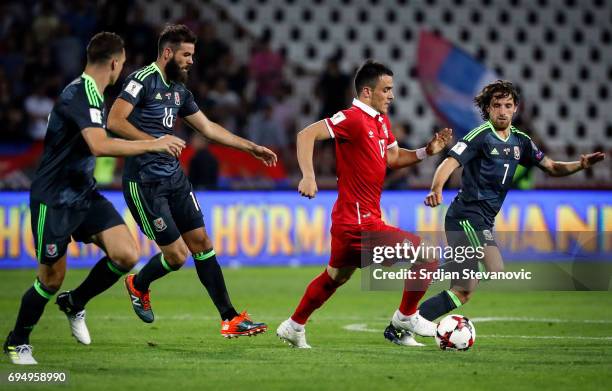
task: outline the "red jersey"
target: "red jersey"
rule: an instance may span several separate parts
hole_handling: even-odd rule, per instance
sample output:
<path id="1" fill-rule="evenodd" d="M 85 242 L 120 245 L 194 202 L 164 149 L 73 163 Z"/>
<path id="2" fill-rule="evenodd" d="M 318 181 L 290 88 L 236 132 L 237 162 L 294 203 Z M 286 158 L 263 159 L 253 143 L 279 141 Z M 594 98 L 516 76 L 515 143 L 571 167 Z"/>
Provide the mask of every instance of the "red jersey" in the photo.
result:
<path id="1" fill-rule="evenodd" d="M 391 131 L 391 126 L 388 116 L 380 114 L 373 108 L 354 98 L 352 107 L 337 113 L 332 117 L 324 119 L 331 136 L 335 139 L 336 159 L 336 168 L 338 184 L 338 197 L 332 211 L 332 224 L 343 224 L 356 225 L 358 229 L 366 229 L 371 225 L 379 222 L 381 218 L 380 201 L 387 166 L 386 155 L 387 149 L 398 145 Z"/>

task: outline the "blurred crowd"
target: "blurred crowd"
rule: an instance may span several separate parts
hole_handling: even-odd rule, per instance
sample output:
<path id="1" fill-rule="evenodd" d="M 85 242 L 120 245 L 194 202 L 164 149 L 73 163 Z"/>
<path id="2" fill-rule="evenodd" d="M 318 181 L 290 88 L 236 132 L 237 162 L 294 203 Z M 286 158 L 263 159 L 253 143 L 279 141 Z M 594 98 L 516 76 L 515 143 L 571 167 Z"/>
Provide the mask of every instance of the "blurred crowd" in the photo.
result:
<path id="1" fill-rule="evenodd" d="M 93 2 L 84 0 L 43 1 L 38 0 L 10 1 L 0 2 L 0 149 L 0 189 L 27 189 L 38 163 L 46 130 L 47 117 L 62 88 L 81 73 L 85 63 L 85 46 L 96 32 L 105 30 L 119 33 L 125 39 L 127 54 L 123 77 L 154 60 L 157 52 L 157 36 L 163 25 L 155 25 L 147 20 L 145 11 L 135 0 Z M 249 165 L 246 157 L 213 145 L 178 122 L 174 133 L 188 141 L 188 147 L 181 157 L 181 162 L 196 189 L 294 189 L 301 175 L 295 157 L 295 133 L 300 130 L 297 121 L 299 113 L 313 108 L 299 107 L 295 94 L 295 88 L 286 70 L 289 66 L 283 51 L 272 50 L 269 33 L 249 39 L 248 56 L 237 56 L 231 37 L 220 37 L 216 29 L 216 21 L 201 15 L 202 8 L 186 1 L 171 5 L 184 8 L 181 19 L 166 18 L 168 22 L 185 24 L 198 35 L 195 60 L 187 86 L 192 91 L 199 106 L 208 117 L 233 132 L 276 150 L 281 166 L 273 171 L 263 170 L 254 161 Z M 326 59 L 311 93 L 319 112 L 312 112 L 316 118 L 328 117 L 350 105 L 353 94 L 352 75 L 341 70 L 342 53 Z M 336 188 L 334 143 L 321 143 L 315 150 L 315 169 L 320 190 Z M 122 159 L 98 158 L 95 174 L 100 187 L 120 188 Z M 389 172 L 386 188 L 400 190 L 426 185 L 413 182 L 421 168 L 417 167 Z M 393 131 L 401 147 L 418 148 L 423 138 L 407 123 L 395 123 Z M 105 92 L 105 106 L 109 109 L 121 88 L 122 80 Z M 516 183 L 519 188 L 533 188 L 533 175 L 526 171 Z M 240 34 L 249 35 L 240 25 L 235 27 Z M 528 117 L 516 119 L 524 122 L 530 130 Z M 567 150 L 568 156 L 575 156 L 576 152 Z M 450 182 L 457 186 L 458 177 Z"/>
<path id="2" fill-rule="evenodd" d="M 47 117 L 62 88 L 81 73 L 85 63 L 85 48 L 88 41 L 96 32 L 104 30 L 118 32 L 125 39 L 127 55 L 123 76 L 153 61 L 156 56 L 157 35 L 163 26 L 149 23 L 142 8 L 134 2 L 44 1 L 13 1 L 0 4 L 0 130 L 0 155 L 10 158 L 14 150 L 23 150 L 25 145 L 40 143 L 45 137 Z M 253 38 L 247 62 L 239 62 L 229 44 L 217 35 L 214 23 L 201 17 L 199 8 L 189 3 L 183 3 L 185 17 L 167 22 L 185 24 L 198 35 L 195 60 L 188 84 L 199 106 L 209 118 L 233 132 L 277 151 L 282 163 L 283 174 L 288 179 L 298 174 L 294 156 L 297 106 L 292 99 L 292 85 L 284 77 L 285 57 L 271 49 L 269 34 Z M 179 124 L 175 129 L 178 136 L 189 141 L 189 149 L 180 160 L 188 172 L 193 165 L 197 168 L 192 175 L 195 187 L 212 189 L 220 187 L 228 188 L 287 187 L 291 181 L 285 180 L 276 181 L 245 175 L 244 182 L 219 183 L 219 154 L 212 153 L 206 141 Z M 32 158 L 30 164 L 21 165 L 18 176 L 0 162 L 0 187 L 28 187 L 27 178 L 32 176 L 38 159 Z M 95 175 L 102 186 L 117 187 L 122 161 L 108 158 L 99 160 Z M 105 91 L 105 103 L 108 110 L 121 87 L 121 81 Z M 321 95 L 332 101 L 337 92 L 322 82 Z M 339 104 L 329 101 L 337 108 L 346 104 L 344 100 Z"/>

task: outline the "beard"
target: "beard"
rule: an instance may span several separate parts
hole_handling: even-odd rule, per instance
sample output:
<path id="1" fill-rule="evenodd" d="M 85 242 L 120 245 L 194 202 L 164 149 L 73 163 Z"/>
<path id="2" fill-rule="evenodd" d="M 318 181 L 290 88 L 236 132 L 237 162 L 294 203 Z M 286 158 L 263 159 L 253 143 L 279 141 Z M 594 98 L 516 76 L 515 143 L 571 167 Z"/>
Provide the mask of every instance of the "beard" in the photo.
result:
<path id="1" fill-rule="evenodd" d="M 165 65 L 165 72 L 169 80 L 173 82 L 183 83 L 187 82 L 188 72 L 184 72 L 176 61 L 174 57 Z"/>

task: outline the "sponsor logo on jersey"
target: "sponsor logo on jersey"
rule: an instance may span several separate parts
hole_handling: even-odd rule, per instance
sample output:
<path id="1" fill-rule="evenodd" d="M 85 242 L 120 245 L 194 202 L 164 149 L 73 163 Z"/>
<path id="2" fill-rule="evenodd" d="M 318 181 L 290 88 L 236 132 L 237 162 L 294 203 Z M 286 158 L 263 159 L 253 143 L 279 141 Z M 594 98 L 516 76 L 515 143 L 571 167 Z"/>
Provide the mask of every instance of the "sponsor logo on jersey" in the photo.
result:
<path id="1" fill-rule="evenodd" d="M 172 93 L 170 92 L 166 93 L 165 94 L 165 95 L 168 100 L 171 99 Z"/>
<path id="2" fill-rule="evenodd" d="M 452 151 L 456 153 L 457 155 L 461 155 L 463 151 L 467 148 L 467 144 L 463 142 L 458 142 L 452 149 Z"/>
<path id="3" fill-rule="evenodd" d="M 89 110 L 90 115 L 90 119 L 92 123 L 102 124 L 102 113 L 99 109 L 91 108 Z"/>
<path id="4" fill-rule="evenodd" d="M 158 92 L 155 97 L 156 100 L 162 100 L 162 97 L 160 93 Z"/>
<path id="5" fill-rule="evenodd" d="M 371 129 L 368 133 L 369 138 L 373 138 L 374 137 L 374 133 Z"/>
<path id="6" fill-rule="evenodd" d="M 499 153 L 495 147 L 494 147 L 492 151 L 491 150 L 491 155 L 499 155 Z"/>
<path id="7" fill-rule="evenodd" d="M 176 105 L 179 106 L 180 106 L 180 94 L 178 92 L 174 92 L 174 100 Z"/>
<path id="8" fill-rule="evenodd" d="M 514 146 L 514 157 L 516 160 L 520 160 L 520 150 L 519 146 Z"/>
<path id="9" fill-rule="evenodd" d="M 163 218 L 162 217 L 156 218 L 158 219 L 153 220 L 153 224 L 155 229 L 157 232 L 161 232 L 165 230 L 167 227 L 167 226 Z"/>
<path id="10" fill-rule="evenodd" d="M 126 92 L 133 97 L 136 98 L 143 87 L 143 85 L 139 83 L 134 80 L 131 80 L 127 85 L 125 88 L 125 92 Z"/>
<path id="11" fill-rule="evenodd" d="M 507 147 L 503 149 L 504 153 L 507 155 L 509 155 L 511 150 L 509 147 Z"/>
<path id="12" fill-rule="evenodd" d="M 49 257 L 56 257 L 58 254 L 58 249 L 57 244 L 48 244 L 45 246 L 46 250 L 46 255 Z"/>

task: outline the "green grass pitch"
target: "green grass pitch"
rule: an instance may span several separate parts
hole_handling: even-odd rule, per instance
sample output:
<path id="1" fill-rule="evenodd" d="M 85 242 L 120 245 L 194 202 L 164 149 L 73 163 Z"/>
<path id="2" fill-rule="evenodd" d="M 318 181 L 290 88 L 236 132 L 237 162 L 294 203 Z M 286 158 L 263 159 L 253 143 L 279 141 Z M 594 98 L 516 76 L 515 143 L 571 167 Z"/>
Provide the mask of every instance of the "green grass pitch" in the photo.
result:
<path id="1" fill-rule="evenodd" d="M 93 341 L 90 346 L 81 346 L 71 337 L 67 321 L 54 304 L 49 304 L 31 339 L 39 366 L 23 368 L 10 365 L 6 356 L 0 361 L 0 373 L 5 378 L 10 371 L 69 371 L 69 382 L 63 386 L 37 385 L 9 385 L 1 378 L 2 389 L 123 390 L 215 390 L 395 390 L 440 390 L 459 387 L 465 390 L 594 390 L 612 389 L 612 292 L 477 292 L 471 302 L 457 312 L 474 319 L 478 334 L 475 345 L 469 352 L 445 352 L 435 348 L 433 338 L 419 339 L 428 345 L 423 348 L 408 348 L 392 345 L 382 338 L 382 332 L 400 301 L 400 292 L 361 292 L 358 274 L 313 316 L 307 327 L 307 336 L 313 350 L 291 349 L 277 339 L 274 332 L 278 324 L 291 314 L 306 285 L 322 268 L 256 268 L 226 269 L 225 274 L 232 299 L 238 310 L 247 309 L 255 319 L 268 322 L 270 329 L 265 335 L 228 340 L 222 339 L 216 311 L 192 269 L 183 269 L 152 284 L 152 303 L 157 319 L 150 325 L 141 322 L 133 312 L 121 282 L 88 304 L 88 323 Z M 32 270 L 0 271 L 0 331 L 3 339 L 13 325 L 21 296 L 35 278 Z M 74 288 L 87 270 L 68 270 L 64 289 Z"/>

